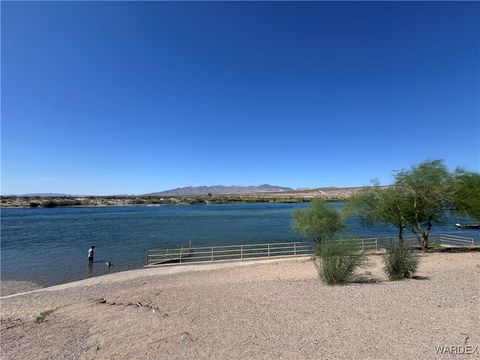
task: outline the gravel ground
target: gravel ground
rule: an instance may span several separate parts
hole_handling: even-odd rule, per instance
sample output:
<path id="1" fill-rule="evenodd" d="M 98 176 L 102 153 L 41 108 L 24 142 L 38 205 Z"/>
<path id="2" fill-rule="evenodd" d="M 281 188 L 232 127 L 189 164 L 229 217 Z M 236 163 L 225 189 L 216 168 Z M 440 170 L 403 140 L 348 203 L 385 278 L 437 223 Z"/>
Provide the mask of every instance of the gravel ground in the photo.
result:
<path id="1" fill-rule="evenodd" d="M 305 259 L 158 268 L 119 273 L 1 298 L 1 359 L 302 359 L 424 359 L 479 358 L 478 350 L 474 355 L 441 355 L 436 353 L 435 346 L 450 345 L 480 346 L 480 252 L 472 253 L 438 253 L 421 256 L 418 278 L 390 283 L 383 274 L 381 256 L 370 256 L 370 266 L 362 271 L 368 281 L 340 286 L 326 286 L 319 281 L 313 263 Z"/>

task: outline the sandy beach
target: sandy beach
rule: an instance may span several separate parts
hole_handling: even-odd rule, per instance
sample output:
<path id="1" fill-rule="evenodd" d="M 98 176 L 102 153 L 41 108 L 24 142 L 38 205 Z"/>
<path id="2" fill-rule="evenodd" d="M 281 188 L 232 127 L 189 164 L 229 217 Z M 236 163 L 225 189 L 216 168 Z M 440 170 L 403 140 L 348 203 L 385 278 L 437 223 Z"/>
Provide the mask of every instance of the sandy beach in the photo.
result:
<path id="1" fill-rule="evenodd" d="M 480 345 L 480 252 L 466 253 L 437 253 L 421 256 L 418 278 L 394 282 L 387 281 L 383 273 L 381 256 L 370 256 L 370 266 L 362 270 L 366 282 L 330 287 L 319 282 L 313 263 L 307 258 L 219 264 L 176 266 L 123 272 L 3 297 L 1 301 L 1 359 L 8 359 L 306 359 L 422 359 L 449 358 L 453 355 L 437 355 L 435 347 L 445 345 Z M 461 358 L 479 358 L 478 352 Z"/>

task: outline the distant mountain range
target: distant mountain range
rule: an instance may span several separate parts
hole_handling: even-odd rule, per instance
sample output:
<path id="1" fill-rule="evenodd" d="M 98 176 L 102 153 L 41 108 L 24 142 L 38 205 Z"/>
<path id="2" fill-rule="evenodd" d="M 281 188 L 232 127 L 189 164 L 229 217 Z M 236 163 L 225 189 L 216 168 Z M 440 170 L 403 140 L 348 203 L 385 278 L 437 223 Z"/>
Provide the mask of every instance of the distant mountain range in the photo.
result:
<path id="1" fill-rule="evenodd" d="M 210 194 L 214 195 L 231 194 L 250 194 L 261 193 L 276 192 L 293 191 L 294 189 L 287 187 L 275 186 L 267 184 L 255 186 L 228 186 L 220 185 L 208 186 L 184 187 L 167 190 L 164 191 L 146 194 L 144 195 L 205 195 Z"/>
<path id="2" fill-rule="evenodd" d="M 306 197 L 341 198 L 345 198 L 360 190 L 362 187 L 339 188 L 335 187 L 311 188 L 299 188 L 295 189 L 288 187 L 276 186 L 268 184 L 264 184 L 256 186 L 226 186 L 222 185 L 206 186 L 195 186 L 181 187 L 158 192 L 143 194 L 126 194 L 100 195 L 95 197 L 124 197 L 126 198 L 138 196 L 173 196 L 206 195 L 210 194 L 215 195 L 242 195 L 269 194 L 274 197 L 293 197 L 297 196 Z M 2 196 L 35 197 L 55 198 L 70 197 L 89 197 L 90 195 L 55 193 L 29 193 L 27 194 L 2 194 Z"/>

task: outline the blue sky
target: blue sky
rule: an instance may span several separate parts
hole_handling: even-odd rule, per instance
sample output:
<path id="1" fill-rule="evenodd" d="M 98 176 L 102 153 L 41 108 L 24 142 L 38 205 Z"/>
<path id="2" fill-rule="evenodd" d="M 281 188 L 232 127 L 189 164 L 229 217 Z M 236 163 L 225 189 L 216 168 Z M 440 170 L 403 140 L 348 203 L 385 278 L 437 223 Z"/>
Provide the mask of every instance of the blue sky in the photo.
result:
<path id="1" fill-rule="evenodd" d="M 393 171 L 427 159 L 444 159 L 448 167 L 462 166 L 479 172 L 480 164 L 479 98 L 480 6 L 477 2 L 382 3 L 270 2 L 266 3 L 58 2 L 2 2 L 2 75 L 1 193 L 60 192 L 78 194 L 146 193 L 180 186 L 224 184 L 228 185 L 273 184 L 296 187 L 345 186 L 367 185 L 373 177 L 387 184 Z"/>

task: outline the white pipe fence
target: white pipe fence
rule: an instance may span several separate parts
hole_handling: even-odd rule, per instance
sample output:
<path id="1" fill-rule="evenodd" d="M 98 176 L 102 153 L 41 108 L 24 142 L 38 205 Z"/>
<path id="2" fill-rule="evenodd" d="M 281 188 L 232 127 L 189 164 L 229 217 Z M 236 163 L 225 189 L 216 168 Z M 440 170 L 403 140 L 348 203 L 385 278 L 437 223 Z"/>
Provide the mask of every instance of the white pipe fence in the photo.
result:
<path id="1" fill-rule="evenodd" d="M 307 256 L 314 254 L 314 244 L 310 242 L 284 242 L 282 243 L 248 244 L 207 247 L 189 247 L 191 246 L 177 248 L 153 249 L 146 251 L 146 267 L 159 266 L 172 264 L 195 263 L 242 260 L 264 259 L 273 258 Z M 376 251 L 387 246 L 393 241 L 398 241 L 398 238 L 392 237 L 387 238 L 365 238 L 337 240 L 352 247 L 361 252 L 370 251 Z M 435 243 L 445 247 L 470 247 L 475 245 L 474 239 L 460 236 L 444 234 L 431 234 L 429 238 L 429 243 Z M 404 236 L 404 242 L 410 246 L 419 246 L 418 239 L 414 236 Z"/>
<path id="2" fill-rule="evenodd" d="M 210 247 L 184 247 L 173 249 L 147 250 L 146 259 L 146 266 L 156 266 L 171 263 L 181 263 L 225 261 L 232 260 L 261 259 L 274 257 L 299 256 L 304 256 L 312 254 L 313 250 L 312 244 L 308 242 L 289 242 L 287 243 L 246 244 L 240 245 L 234 245 Z"/>

